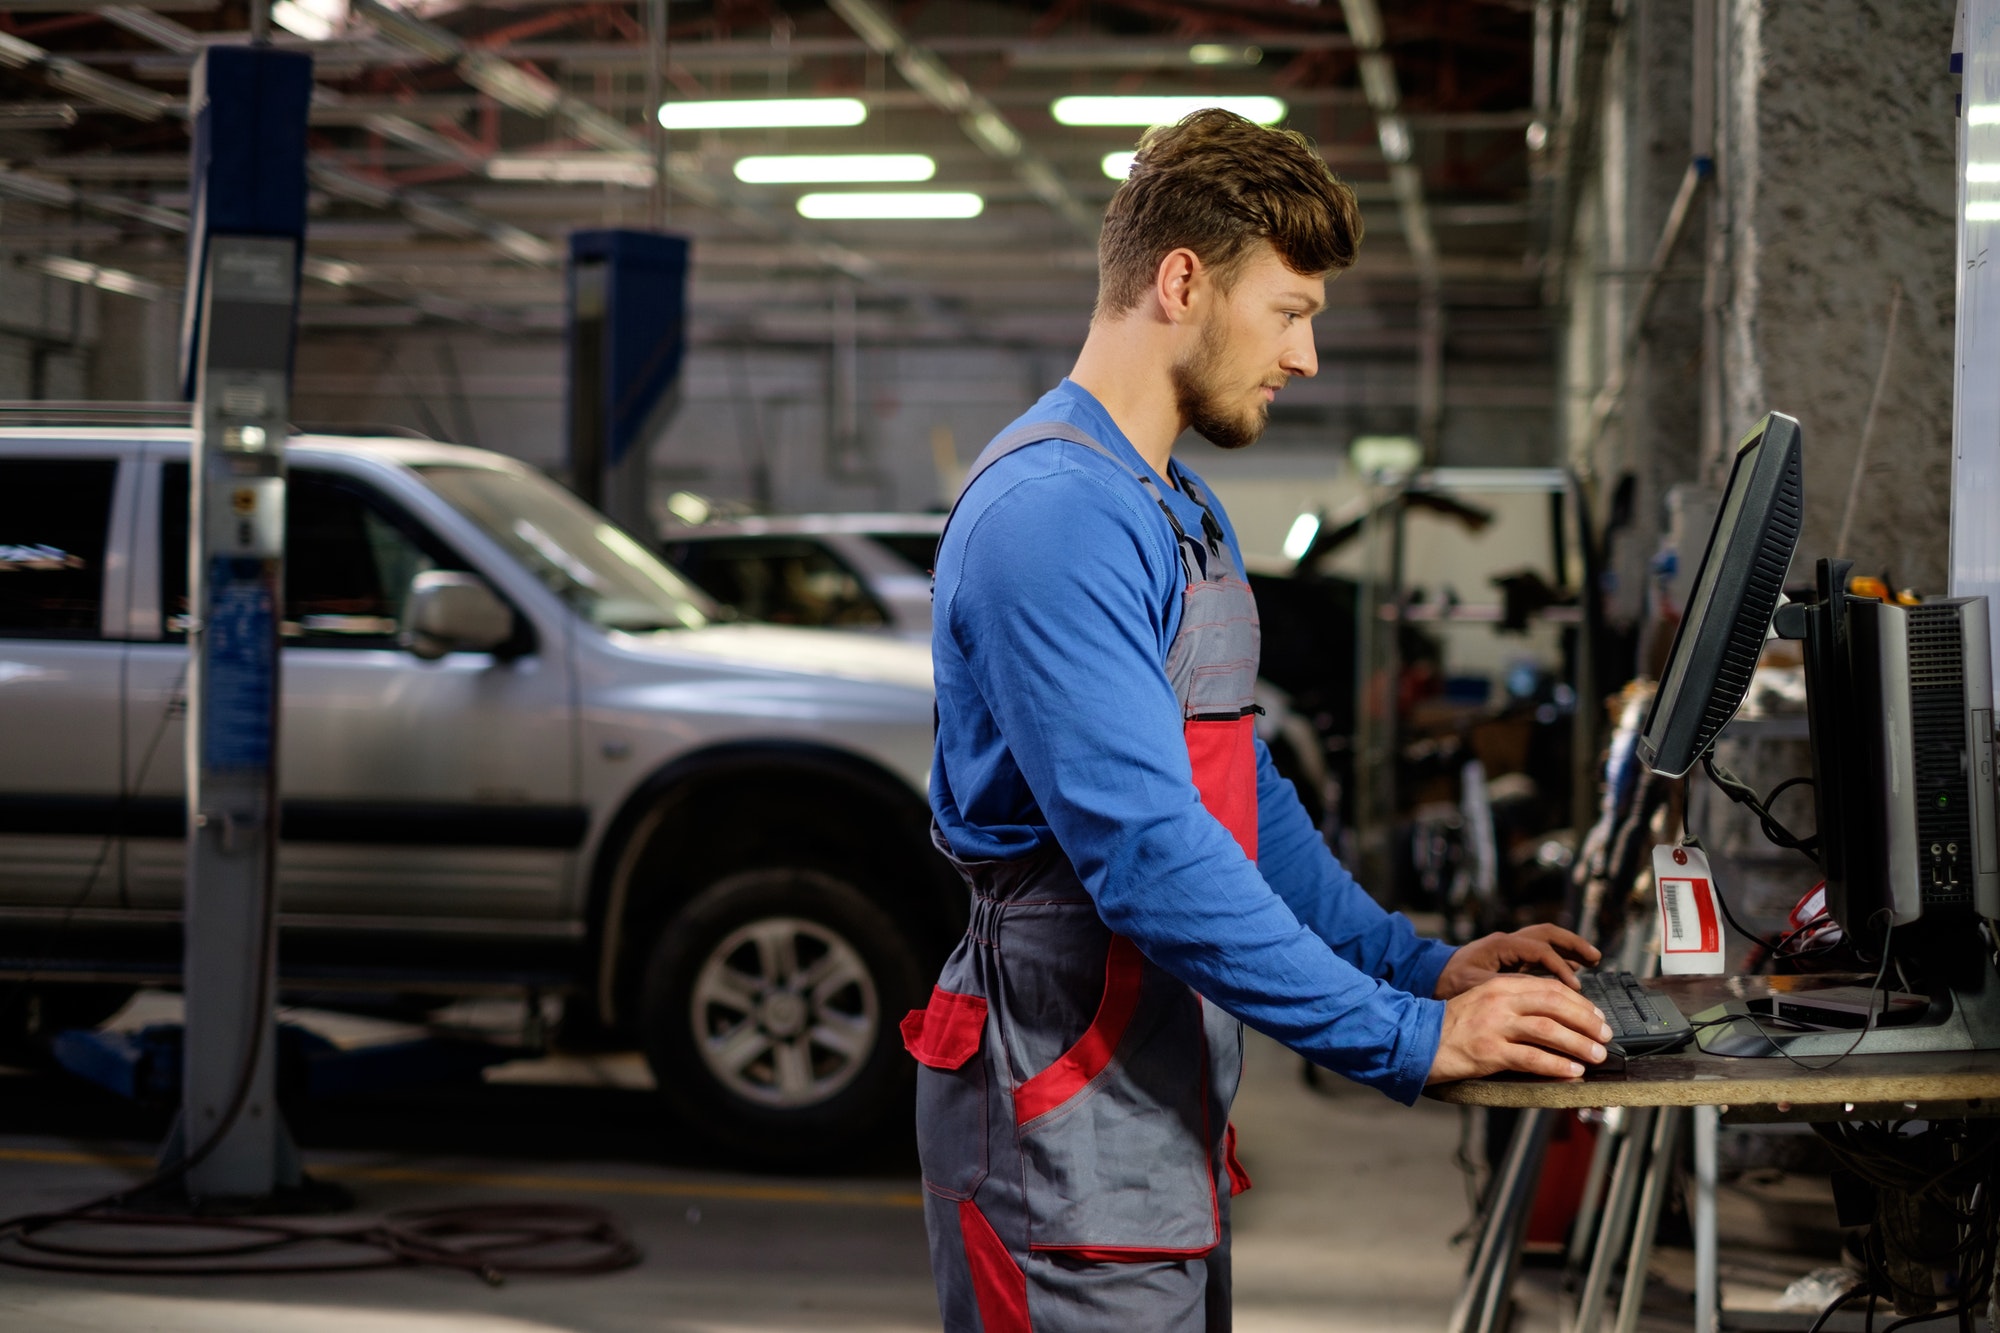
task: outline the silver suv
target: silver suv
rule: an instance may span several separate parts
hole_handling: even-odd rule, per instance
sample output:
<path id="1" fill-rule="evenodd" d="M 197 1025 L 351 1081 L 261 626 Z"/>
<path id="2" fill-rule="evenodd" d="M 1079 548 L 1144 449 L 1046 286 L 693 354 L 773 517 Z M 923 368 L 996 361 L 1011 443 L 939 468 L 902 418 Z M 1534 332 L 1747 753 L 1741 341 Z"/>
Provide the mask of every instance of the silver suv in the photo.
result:
<path id="1" fill-rule="evenodd" d="M 566 994 L 568 1014 L 640 1040 L 665 1094 L 693 1123 L 742 1148 L 783 1156 L 822 1151 L 877 1123 L 908 1095 L 892 1019 L 918 1001 L 937 960 L 963 927 L 963 893 L 929 845 L 924 787 L 931 746 L 931 666 L 923 646 L 880 636 L 738 623 L 629 536 L 530 467 L 484 451 L 420 441 L 300 436 L 290 449 L 282 730 L 281 975 L 293 991 L 450 995 L 540 991 Z M 75 1017 L 80 997 L 177 979 L 183 877 L 187 438 L 180 430 L 8 428 L 0 431 L 0 930 L 0 1006 L 35 993 Z"/>

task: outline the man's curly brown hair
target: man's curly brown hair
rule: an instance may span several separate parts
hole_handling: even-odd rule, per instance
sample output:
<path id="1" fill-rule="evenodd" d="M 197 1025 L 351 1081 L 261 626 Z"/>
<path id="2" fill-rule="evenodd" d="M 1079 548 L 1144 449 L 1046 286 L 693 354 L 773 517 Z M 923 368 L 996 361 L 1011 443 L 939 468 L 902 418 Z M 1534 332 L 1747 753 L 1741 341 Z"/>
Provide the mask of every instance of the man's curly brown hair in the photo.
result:
<path id="1" fill-rule="evenodd" d="M 1318 277 L 1351 267 L 1364 229 L 1356 198 L 1298 132 L 1264 127 L 1220 108 L 1205 108 L 1172 125 L 1152 128 L 1141 138 L 1132 170 L 1109 204 L 1100 236 L 1098 316 L 1122 315 L 1142 302 L 1162 259 L 1175 248 L 1190 248 L 1227 291 L 1259 241 L 1268 241 L 1292 271 Z"/>

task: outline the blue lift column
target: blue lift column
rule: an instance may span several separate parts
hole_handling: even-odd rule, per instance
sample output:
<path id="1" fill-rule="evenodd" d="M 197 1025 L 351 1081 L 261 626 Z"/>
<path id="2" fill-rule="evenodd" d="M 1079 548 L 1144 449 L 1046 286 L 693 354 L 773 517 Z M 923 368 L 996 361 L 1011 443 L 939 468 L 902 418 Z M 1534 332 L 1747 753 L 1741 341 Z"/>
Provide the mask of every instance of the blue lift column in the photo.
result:
<path id="1" fill-rule="evenodd" d="M 285 449 L 306 203 L 306 132 L 313 73 L 310 57 L 259 46 L 209 46 L 194 68 L 190 263 L 182 348 L 184 391 L 195 401 L 189 562 L 193 618 L 186 759 L 189 809 L 184 969 L 186 1009 L 182 1112 L 167 1153 L 190 1202 L 203 1209 L 248 1207 L 302 1185 L 298 1164 L 275 1102 L 276 853 L 279 833 L 276 765 L 281 621 L 284 607 Z"/>
<path id="2" fill-rule="evenodd" d="M 686 280 L 690 247 L 687 238 L 648 230 L 584 230 L 571 234 L 568 276 L 568 458 L 571 489 L 650 545 L 656 534 L 648 510 L 649 452 L 673 412 L 685 344 Z"/>

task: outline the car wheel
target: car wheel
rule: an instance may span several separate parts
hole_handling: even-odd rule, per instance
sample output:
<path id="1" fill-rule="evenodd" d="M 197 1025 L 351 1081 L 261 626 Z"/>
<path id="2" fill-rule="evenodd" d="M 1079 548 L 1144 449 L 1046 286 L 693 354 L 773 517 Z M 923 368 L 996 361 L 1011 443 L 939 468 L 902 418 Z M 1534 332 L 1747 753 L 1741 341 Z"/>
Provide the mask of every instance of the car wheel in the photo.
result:
<path id="1" fill-rule="evenodd" d="M 822 1156 L 879 1128 L 893 1112 L 909 1119 L 912 1072 L 897 1035 L 897 1022 L 916 1001 L 919 985 L 916 950 L 895 920 L 847 882 L 816 870 L 776 868 L 733 875 L 702 891 L 661 933 L 645 977 L 639 1016 L 643 1045 L 663 1096 L 699 1131 L 741 1153 L 771 1162 L 799 1162 Z"/>

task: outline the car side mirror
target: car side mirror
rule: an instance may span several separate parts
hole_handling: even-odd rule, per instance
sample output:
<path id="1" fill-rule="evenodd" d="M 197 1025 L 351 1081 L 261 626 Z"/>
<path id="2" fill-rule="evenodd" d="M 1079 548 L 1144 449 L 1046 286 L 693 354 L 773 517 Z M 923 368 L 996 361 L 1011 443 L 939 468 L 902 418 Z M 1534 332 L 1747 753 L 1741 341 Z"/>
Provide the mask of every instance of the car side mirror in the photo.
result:
<path id="1" fill-rule="evenodd" d="M 514 612 L 476 575 L 457 571 L 431 570 L 414 576 L 404 606 L 399 644 L 424 660 L 435 660 L 452 651 L 492 651 L 512 638 L 515 630 Z"/>

